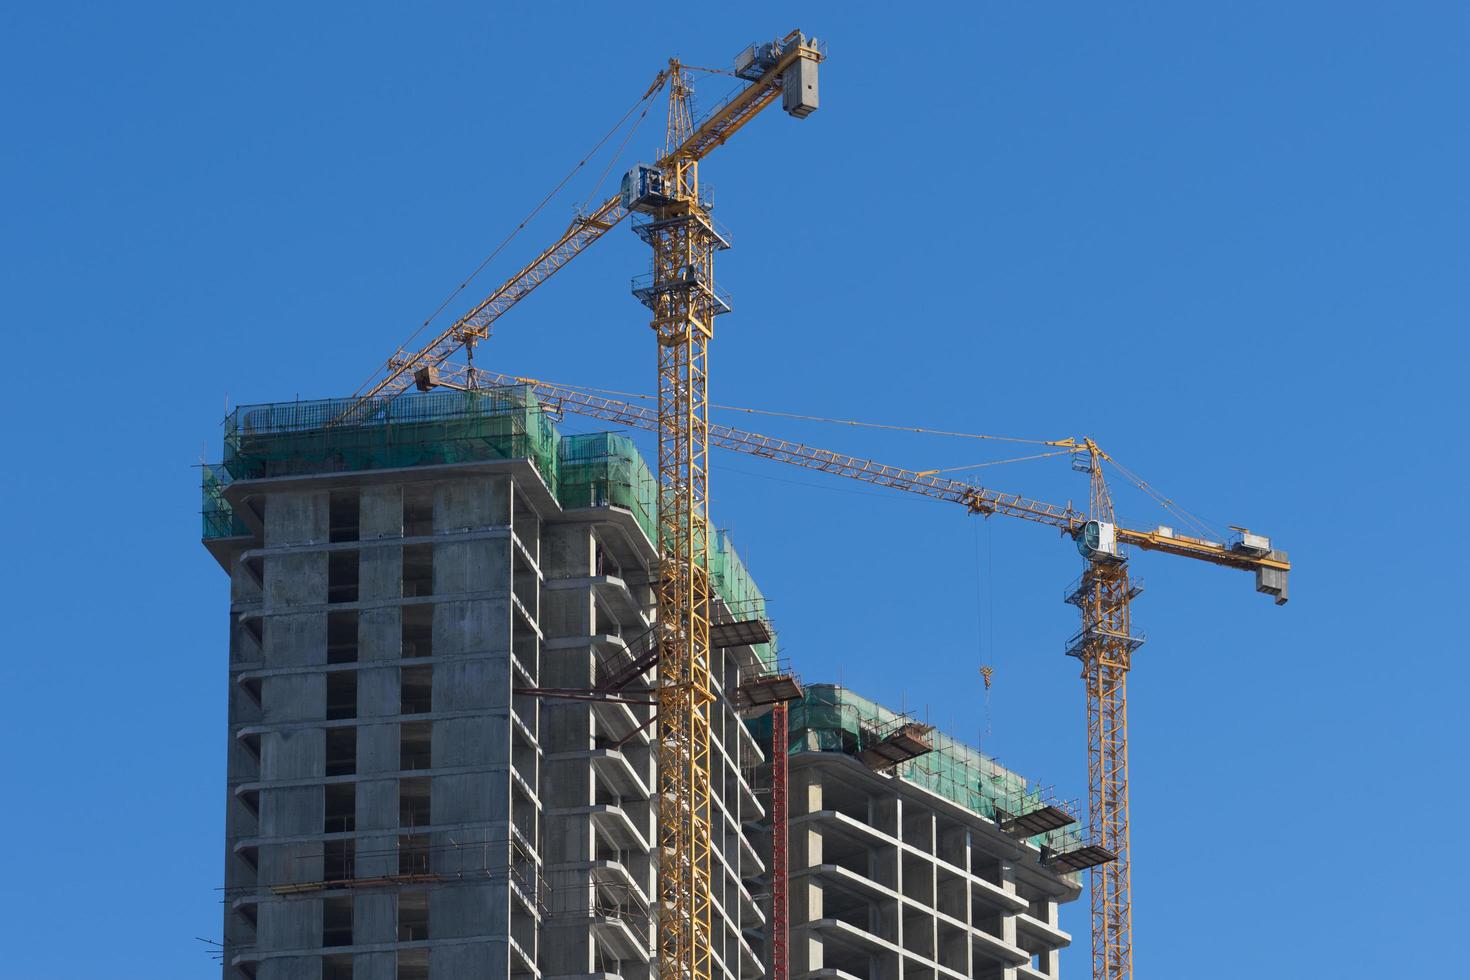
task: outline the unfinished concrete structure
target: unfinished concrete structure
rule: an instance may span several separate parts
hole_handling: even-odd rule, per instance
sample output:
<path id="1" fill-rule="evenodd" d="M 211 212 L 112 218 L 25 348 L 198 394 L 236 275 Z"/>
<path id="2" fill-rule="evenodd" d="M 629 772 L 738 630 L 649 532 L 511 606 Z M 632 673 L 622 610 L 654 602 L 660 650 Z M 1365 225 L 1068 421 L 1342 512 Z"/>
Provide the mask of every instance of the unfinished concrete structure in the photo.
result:
<path id="1" fill-rule="evenodd" d="M 399 399 L 360 421 L 330 426 L 347 404 L 315 402 L 241 408 L 228 419 L 224 462 L 205 473 L 205 542 L 232 578 L 224 974 L 272 980 L 397 980 L 478 977 L 647 977 L 651 954 L 649 904 L 653 891 L 650 711 L 635 695 L 652 677 L 637 655 L 652 614 L 654 480 L 628 440 L 609 435 L 560 437 L 524 392 L 499 391 Z M 747 883 L 763 871 L 743 831 L 763 814 L 742 774 L 758 751 L 723 690 L 714 708 L 717 834 L 716 959 L 726 978 L 760 976 L 760 953 L 749 944 L 763 922 Z M 723 540 L 714 557 L 722 616 L 760 596 Z M 586 689 L 631 670 L 631 695 L 621 701 L 544 698 L 538 688 Z M 761 654 L 749 646 L 718 650 L 715 675 L 732 683 Z"/>
<path id="2" fill-rule="evenodd" d="M 1058 907 L 1080 894 L 1074 869 L 1085 851 L 1069 814 L 1048 803 L 1041 792 L 979 752 L 836 685 L 813 685 L 789 708 L 791 976 L 937 980 L 944 977 L 986 980 L 1055 980 L 1059 974 L 1059 951 L 1071 941 L 1058 927 Z M 752 723 L 764 745 L 770 729 L 758 721 Z"/>
<path id="3" fill-rule="evenodd" d="M 335 424 L 347 402 L 308 402 L 240 408 L 227 421 L 224 463 L 205 470 L 205 543 L 231 577 L 224 976 L 272 980 L 412 980 L 416 978 L 645 978 L 651 976 L 654 788 L 648 631 L 653 605 L 655 482 L 630 442 L 614 434 L 560 436 L 524 390 L 402 397 L 363 417 Z M 793 976 L 1055 976 L 1055 902 L 1076 895 L 1074 887 L 984 815 L 922 788 L 922 761 L 875 773 L 872 741 L 846 740 L 815 724 L 818 687 L 793 715 Z M 739 716 L 734 695 L 741 682 L 772 665 L 771 649 L 737 633 L 714 651 L 714 957 L 718 977 L 740 980 L 768 975 L 769 825 L 753 780 L 771 732 Z M 723 536 L 711 556 L 718 622 L 764 620 L 764 600 Z M 619 697 L 581 699 L 579 693 L 612 687 Z M 1024 951 L 1038 954 L 1032 968 L 1016 962 Z M 929 939 L 914 918 L 924 907 Z"/>

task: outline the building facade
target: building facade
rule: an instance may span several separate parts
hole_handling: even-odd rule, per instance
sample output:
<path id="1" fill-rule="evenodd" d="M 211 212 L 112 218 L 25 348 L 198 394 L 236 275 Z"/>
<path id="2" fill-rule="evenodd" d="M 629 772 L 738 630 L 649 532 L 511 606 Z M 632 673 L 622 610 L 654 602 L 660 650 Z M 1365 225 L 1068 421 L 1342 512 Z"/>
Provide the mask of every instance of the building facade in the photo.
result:
<path id="1" fill-rule="evenodd" d="M 1081 890 L 1072 866 L 1086 850 L 1071 814 L 1051 803 L 1039 789 L 971 747 L 838 685 L 813 684 L 788 708 L 790 977 L 852 977 L 876 980 L 962 980 L 1058 980 L 1060 952 L 1072 939 L 1059 928 L 1059 907 L 1077 898 Z M 769 716 L 750 722 L 762 745 L 770 744 Z"/>
<path id="2" fill-rule="evenodd" d="M 205 543 L 230 578 L 223 976 L 256 980 L 464 980 L 468 978 L 648 979 L 653 973 L 655 727 L 651 702 L 656 483 L 631 443 L 616 434 L 560 435 L 525 390 L 406 396 L 351 417 L 343 401 L 241 407 L 227 419 L 224 462 L 205 471 Z M 1044 842 L 1001 829 L 1005 816 L 1038 806 L 1018 778 L 945 740 L 924 757 L 891 764 L 878 751 L 898 716 L 837 687 L 815 685 L 790 715 L 791 976 L 1057 978 L 1057 903 L 1076 897 L 1076 883 L 1045 863 Z M 766 812 L 770 723 L 741 714 L 740 684 L 773 667 L 769 643 L 712 651 L 713 960 L 719 980 L 769 976 L 770 822 Z M 718 624 L 765 620 L 764 599 L 723 535 L 710 555 Z M 980 795 L 969 794 L 970 763 L 987 768 Z"/>
<path id="3" fill-rule="evenodd" d="M 473 977 L 648 977 L 651 955 L 653 764 L 649 667 L 639 662 L 653 614 L 653 479 L 630 443 L 614 435 L 559 436 L 524 392 L 444 393 L 398 400 L 363 421 L 338 422 L 346 402 L 243 407 L 228 419 L 225 462 L 206 471 L 205 542 L 231 578 L 224 944 L 224 975 L 272 980 L 443 980 Z M 763 923 L 749 885 L 763 870 L 743 829 L 764 815 L 741 771 L 758 750 L 722 689 L 715 708 L 716 962 L 725 978 L 761 976 L 760 953 L 749 944 Z M 745 605 L 760 598 L 724 540 L 714 555 L 720 594 Z M 715 677 L 733 682 L 758 653 L 747 647 L 716 650 Z M 579 700 L 547 693 L 588 691 L 613 679 L 622 685 L 618 700 Z"/>

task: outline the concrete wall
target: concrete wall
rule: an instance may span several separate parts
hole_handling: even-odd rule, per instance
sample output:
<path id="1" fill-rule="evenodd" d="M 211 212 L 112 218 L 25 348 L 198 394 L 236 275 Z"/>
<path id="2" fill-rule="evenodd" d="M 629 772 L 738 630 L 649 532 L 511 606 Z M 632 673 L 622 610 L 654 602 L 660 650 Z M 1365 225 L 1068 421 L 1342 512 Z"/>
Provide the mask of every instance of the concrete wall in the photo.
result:
<path id="1" fill-rule="evenodd" d="M 535 865 L 540 832 L 535 706 L 530 724 L 513 724 L 512 686 L 534 683 L 539 664 L 538 573 L 533 564 L 512 562 L 513 476 L 493 471 L 408 485 L 412 493 L 432 499 L 432 525 L 405 539 L 405 485 L 389 480 L 310 489 L 273 488 L 254 502 L 264 515 L 264 535 L 232 564 L 232 617 L 225 930 L 231 959 L 255 966 L 258 977 L 332 977 L 337 962 L 350 962 L 354 977 L 392 979 L 424 968 L 429 978 L 529 975 L 536 945 L 534 900 L 516 900 L 507 885 L 513 854 Z M 410 548 L 432 561 L 431 586 L 407 588 L 404 557 Z M 334 500 L 356 496 L 357 533 L 333 526 Z M 430 736 L 428 757 L 409 756 L 403 726 Z M 519 933 L 526 950 L 517 968 L 512 939 L 516 919 L 533 924 Z M 403 644 L 408 620 L 428 624 L 413 650 Z M 511 594 L 521 592 L 520 624 L 514 626 Z M 530 512 L 520 525 L 539 530 L 539 516 Z M 359 881 L 351 890 L 335 884 L 347 876 Z M 414 910 L 405 922 L 400 899 Z M 410 805 L 423 788 L 423 806 Z M 516 762 L 530 770 L 517 779 Z"/>
<path id="2" fill-rule="evenodd" d="M 264 978 L 402 980 L 474 977 L 650 978 L 655 864 L 651 708 L 646 705 L 543 699 L 516 688 L 593 686 L 643 638 L 653 616 L 652 550 L 631 517 L 602 510 L 557 511 L 522 463 L 489 463 L 397 474 L 277 479 L 252 491 L 264 533 L 232 558 L 224 976 L 238 978 L 237 962 Z M 741 770 L 760 756 L 729 699 L 740 673 L 734 656 L 717 651 L 711 664 L 721 697 L 712 709 L 716 976 L 751 979 L 765 974 L 757 936 L 765 917 L 752 897 L 765 867 L 743 838 L 762 808 Z"/>
<path id="3" fill-rule="evenodd" d="M 815 976 L 834 969 L 860 977 L 1004 980 L 1035 980 L 1058 977 L 1058 950 L 1071 942 L 1057 927 L 1057 904 L 1077 898 L 1076 883 L 1041 866 L 1038 851 L 1001 833 L 994 824 L 898 779 L 873 773 L 854 759 L 840 754 L 812 752 L 791 759 L 790 890 L 792 977 Z"/>

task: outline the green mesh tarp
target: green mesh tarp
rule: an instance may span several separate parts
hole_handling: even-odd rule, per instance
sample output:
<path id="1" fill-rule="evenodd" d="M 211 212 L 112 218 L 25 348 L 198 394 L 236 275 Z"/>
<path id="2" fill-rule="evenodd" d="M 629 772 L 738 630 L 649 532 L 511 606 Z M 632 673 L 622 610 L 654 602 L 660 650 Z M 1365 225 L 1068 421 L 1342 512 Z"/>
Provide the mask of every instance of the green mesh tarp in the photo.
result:
<path id="1" fill-rule="evenodd" d="M 468 392 L 439 391 L 374 401 L 347 418 L 352 399 L 315 400 L 239 407 L 226 418 L 224 463 L 204 470 L 204 535 L 205 539 L 248 533 L 224 501 L 223 490 L 232 480 L 506 459 L 528 458 L 564 508 L 614 505 L 630 511 L 651 542 L 658 540 L 658 482 L 629 438 L 611 432 L 560 436 L 527 386 L 512 386 Z M 738 619 L 766 619 L 766 601 L 724 531 L 717 533 L 710 543 L 709 570 L 713 587 Z M 774 661 L 774 643 L 758 645 L 755 652 L 767 663 Z"/>
<path id="2" fill-rule="evenodd" d="M 710 548 L 710 577 L 714 590 L 730 608 L 736 620 L 767 619 L 766 600 L 734 548 L 728 532 L 722 530 L 715 535 Z M 759 658 L 768 665 L 775 661 L 775 641 L 752 647 Z"/>
<path id="3" fill-rule="evenodd" d="M 532 395 L 520 387 L 468 392 L 445 391 L 380 400 L 347 421 L 342 420 L 352 400 L 334 399 L 241 407 L 227 417 L 223 468 L 235 479 L 314 473 L 353 471 L 499 459 L 529 458 L 551 490 L 555 490 L 557 433 Z"/>
<path id="4" fill-rule="evenodd" d="M 231 506 L 224 498 L 224 491 L 230 481 L 229 473 L 207 465 L 202 468 L 203 524 L 203 539 L 210 539 L 250 534 L 248 527 L 235 515 Z"/>
<path id="5" fill-rule="evenodd" d="M 995 820 L 997 808 L 1015 816 L 1044 806 L 1041 792 L 1024 779 L 977 750 L 936 730 L 928 734 L 935 750 L 898 765 L 893 771 L 904 779 L 987 818 Z M 803 699 L 790 705 L 788 734 L 791 752 L 837 752 L 856 755 L 910 719 L 840 686 L 817 683 L 806 687 Z M 1036 842 L 1062 851 L 1074 846 L 1078 836 L 1075 826 L 1032 838 Z M 746 722 L 758 744 L 770 745 L 771 715 Z"/>
<path id="6" fill-rule="evenodd" d="M 557 498 L 564 508 L 604 506 L 618 506 L 631 512 L 651 542 L 657 540 L 657 482 L 631 440 L 612 432 L 561 436 L 557 448 Z"/>

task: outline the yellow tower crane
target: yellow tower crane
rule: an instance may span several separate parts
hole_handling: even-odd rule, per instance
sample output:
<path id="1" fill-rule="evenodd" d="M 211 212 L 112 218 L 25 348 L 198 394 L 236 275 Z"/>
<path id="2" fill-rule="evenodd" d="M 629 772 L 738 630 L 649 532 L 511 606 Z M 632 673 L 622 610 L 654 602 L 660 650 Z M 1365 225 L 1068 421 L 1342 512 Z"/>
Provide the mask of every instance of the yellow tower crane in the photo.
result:
<path id="1" fill-rule="evenodd" d="M 1092 439 L 1066 439 L 1049 443 L 1074 453 L 1074 466 L 1089 473 L 1090 499 L 1088 514 L 941 476 L 935 471 L 915 471 L 711 423 L 706 431 L 710 445 L 961 504 L 974 514 L 1015 517 L 1055 527 L 1074 540 L 1084 559 L 1084 570 L 1065 595 L 1081 612 L 1082 626 L 1065 651 L 1080 661 L 1086 694 L 1089 821 L 1093 846 L 1063 866 L 1090 872 L 1093 980 L 1126 980 L 1132 976 L 1132 920 L 1129 819 L 1127 681 L 1133 652 L 1144 642 L 1132 629 L 1130 605 L 1142 589 L 1128 577 L 1127 547 L 1160 552 L 1254 573 L 1257 591 L 1273 596 L 1278 605 L 1287 603 L 1288 554 L 1273 548 L 1268 538 L 1236 527 L 1237 539 L 1229 543 L 1182 535 L 1171 529 L 1136 530 L 1118 526 L 1101 463 L 1111 460 Z M 656 430 L 660 419 L 649 409 L 608 397 L 535 379 L 485 372 L 474 383 L 527 386 L 553 413 L 571 412 L 635 428 Z M 432 382 L 450 387 L 467 387 L 465 369 L 451 365 Z"/>
<path id="2" fill-rule="evenodd" d="M 662 154 L 652 166 L 637 166 L 624 177 L 620 193 L 573 222 L 558 240 L 473 308 L 415 352 L 400 350 L 387 361 L 383 375 L 360 389 L 335 424 L 370 420 L 386 402 L 416 384 L 427 385 L 450 356 L 489 337 L 490 324 L 633 211 L 639 215 L 634 231 L 653 250 L 652 273 L 634 281 L 633 293 L 650 308 L 657 345 L 658 402 L 659 554 L 656 631 L 658 655 L 657 849 L 657 969 L 661 980 L 707 980 L 711 975 L 709 704 L 713 697 L 710 673 L 708 535 L 708 345 L 713 337 L 715 317 L 730 308 L 713 281 L 713 255 L 729 243 L 716 229 L 699 180 L 699 162 L 779 97 L 788 114 L 803 119 L 818 107 L 817 66 L 823 57 L 817 42 L 795 30 L 778 41 L 753 44 L 737 57 L 732 74 L 747 83 L 701 122 L 696 121 L 688 67 L 673 58 L 644 95 L 646 101 L 668 85 L 668 119 Z"/>

